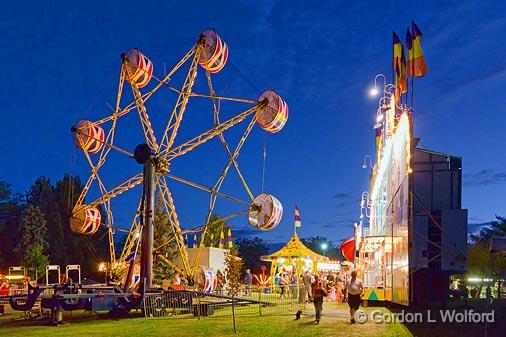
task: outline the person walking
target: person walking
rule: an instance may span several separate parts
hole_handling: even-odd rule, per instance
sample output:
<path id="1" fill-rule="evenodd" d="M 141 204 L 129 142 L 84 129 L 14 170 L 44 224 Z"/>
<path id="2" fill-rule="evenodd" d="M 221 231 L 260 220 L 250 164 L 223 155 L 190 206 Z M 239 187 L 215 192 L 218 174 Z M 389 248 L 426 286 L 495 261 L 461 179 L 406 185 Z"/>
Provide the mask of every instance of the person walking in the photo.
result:
<path id="1" fill-rule="evenodd" d="M 361 301 L 361 297 L 363 293 L 363 283 L 361 279 L 357 278 L 357 270 L 352 270 L 350 278 L 346 282 L 346 288 L 348 296 L 348 304 L 350 308 L 350 319 L 351 323 L 355 323 L 355 313 L 359 308 Z"/>
<path id="2" fill-rule="evenodd" d="M 311 302 L 312 300 L 312 278 L 309 272 L 310 271 L 306 271 L 303 276 L 303 283 L 305 290 L 307 294 L 307 298 L 308 302 Z"/>
<path id="3" fill-rule="evenodd" d="M 253 280 L 253 277 L 251 273 L 249 268 L 247 269 L 246 270 L 245 276 L 246 290 L 246 294 L 247 296 L 251 296 L 252 292 L 251 293 L 251 288 Z"/>
<path id="4" fill-rule="evenodd" d="M 316 324 L 319 324 L 321 317 L 321 316 L 323 309 L 323 298 L 327 295 L 325 287 L 325 284 L 318 274 L 315 275 L 315 280 L 312 285 L 312 294 L 313 302 L 315 309 L 315 320 Z"/>

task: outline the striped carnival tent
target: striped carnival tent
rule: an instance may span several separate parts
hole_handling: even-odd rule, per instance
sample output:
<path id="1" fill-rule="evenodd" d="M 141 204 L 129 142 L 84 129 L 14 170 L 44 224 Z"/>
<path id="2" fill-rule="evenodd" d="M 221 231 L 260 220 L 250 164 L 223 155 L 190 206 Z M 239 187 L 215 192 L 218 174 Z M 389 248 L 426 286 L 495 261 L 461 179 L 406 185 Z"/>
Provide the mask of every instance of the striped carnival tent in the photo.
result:
<path id="1" fill-rule="evenodd" d="M 270 273 L 274 281 L 274 275 L 280 270 L 296 270 L 298 276 L 301 274 L 303 270 L 309 270 L 316 271 L 317 265 L 318 262 L 329 261 L 329 258 L 321 255 L 313 251 L 304 245 L 299 238 L 296 232 L 294 232 L 291 238 L 285 246 L 272 254 L 260 257 L 262 261 L 271 261 L 271 269 Z"/>

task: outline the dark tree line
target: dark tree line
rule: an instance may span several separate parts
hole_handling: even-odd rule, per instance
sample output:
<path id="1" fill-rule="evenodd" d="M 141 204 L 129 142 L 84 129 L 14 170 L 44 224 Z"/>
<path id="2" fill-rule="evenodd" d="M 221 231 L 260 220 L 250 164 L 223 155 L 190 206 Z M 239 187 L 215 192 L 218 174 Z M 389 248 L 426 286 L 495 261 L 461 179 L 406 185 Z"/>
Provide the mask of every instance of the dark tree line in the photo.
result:
<path id="1" fill-rule="evenodd" d="M 106 228 L 101 227 L 95 235 L 89 237 L 76 234 L 71 231 L 69 225 L 69 219 L 72 208 L 83 187 L 79 177 L 66 175 L 54 184 L 47 177 L 39 177 L 24 194 L 15 193 L 7 182 L 0 180 L 0 243 L 0 270 L 6 272 L 9 266 L 21 265 L 34 266 L 29 264 L 30 258 L 34 261 L 46 256 L 49 264 L 58 264 L 63 271 L 67 264 L 80 264 L 84 275 L 92 275 L 96 273 L 98 263 L 109 259 L 108 246 Z M 37 232 L 36 228 L 45 226 L 45 230 Z"/>
<path id="2" fill-rule="evenodd" d="M 69 221 L 71 210 L 84 186 L 78 176 L 65 175 L 54 184 L 46 177 L 39 177 L 24 194 L 14 192 L 8 183 L 0 179 L 0 272 L 7 272 L 9 266 L 24 265 L 32 268 L 32 276 L 36 270 L 41 277 L 45 264 L 58 264 L 63 272 L 67 264 L 80 264 L 82 271 L 82 275 L 88 277 L 103 277 L 98 271 L 98 263 L 110 261 L 107 230 L 103 225 L 93 236 L 78 235 L 70 230 Z M 236 238 L 232 254 L 242 258 L 243 269 L 250 268 L 253 273 L 260 273 L 263 265 L 269 267 L 269 263 L 260 260 L 261 256 L 269 254 L 269 244 L 258 236 L 253 238 Z M 156 227 L 156 247 L 172 236 L 168 219 L 158 203 L 155 217 Z M 218 246 L 221 231 L 229 225 L 216 214 L 212 218 L 205 240 L 205 245 Z M 336 247 L 325 237 L 315 236 L 302 239 L 303 243 L 315 252 L 323 254 L 321 243 L 326 242 L 328 247 L 325 253 L 332 258 L 336 252 Z M 160 277 L 171 278 L 175 272 L 156 256 L 154 268 Z M 174 245 L 172 242 L 160 251 L 165 257 L 172 259 L 176 253 Z M 116 244 L 116 248 L 122 248 L 122 237 Z M 213 239 L 211 243 L 211 232 Z"/>
<path id="3" fill-rule="evenodd" d="M 496 220 L 491 222 L 490 225 L 482 227 L 479 233 L 471 235 L 471 239 L 468 245 L 468 255 L 467 259 L 468 267 L 468 275 L 471 277 L 477 277 L 484 280 L 490 276 L 495 279 L 504 279 L 506 272 L 506 256 L 499 254 L 494 254 L 492 261 L 493 261 L 493 265 L 491 267 L 491 261 L 490 242 L 492 237 L 497 236 L 506 236 L 506 217 L 496 216 Z M 482 288 L 487 283 L 481 282 L 479 284 L 479 292 L 481 292 Z"/>

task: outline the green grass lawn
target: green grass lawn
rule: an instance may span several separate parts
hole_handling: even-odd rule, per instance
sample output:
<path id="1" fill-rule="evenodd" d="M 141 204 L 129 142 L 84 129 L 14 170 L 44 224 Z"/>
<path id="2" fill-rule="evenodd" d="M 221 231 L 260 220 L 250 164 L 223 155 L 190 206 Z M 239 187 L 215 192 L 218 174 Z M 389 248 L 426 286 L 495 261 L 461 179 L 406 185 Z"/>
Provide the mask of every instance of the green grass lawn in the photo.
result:
<path id="1" fill-rule="evenodd" d="M 205 337 L 234 336 L 232 317 L 220 314 L 198 320 L 192 316 L 146 319 L 139 316 L 120 319 L 100 318 L 95 314 L 80 314 L 66 315 L 65 320 L 68 324 L 56 327 L 44 326 L 42 322 L 12 321 L 13 317 L 19 317 L 18 313 L 10 313 L 0 319 L 0 335 L 12 337 L 17 336 L 90 336 L 94 337 L 105 336 L 175 336 L 180 337 L 201 336 Z M 309 312 L 298 321 L 294 321 L 294 315 L 286 313 L 273 313 L 263 316 L 239 314 L 237 318 L 237 336 L 278 336 L 282 337 L 323 336 L 371 337 L 382 336 L 412 336 L 401 324 L 375 324 L 371 323 L 351 325 L 346 316 L 346 307 L 340 304 L 336 311 L 336 305 L 326 303 L 325 309 L 326 314 L 319 325 L 314 324 Z"/>
<path id="2" fill-rule="evenodd" d="M 470 337 L 483 336 L 483 324 L 466 323 L 430 323 L 402 324 L 397 322 L 389 324 L 377 324 L 370 321 L 364 324 L 349 324 L 348 308 L 345 304 L 325 303 L 323 316 L 319 325 L 314 324 L 313 309 L 312 305 L 307 305 L 301 320 L 295 322 L 293 313 L 296 307 L 263 307 L 262 316 L 258 315 L 258 306 L 253 305 L 237 307 L 237 336 L 245 337 L 252 336 L 267 337 L 271 336 L 288 337 L 316 336 L 329 337 L 334 336 L 357 337 L 405 336 L 428 337 Z M 146 319 L 138 313 L 132 313 L 128 318 L 112 319 L 105 314 L 75 312 L 71 314 L 65 313 L 64 320 L 68 323 L 57 327 L 45 326 L 43 321 L 12 321 L 20 316 L 19 312 L 9 311 L 7 315 L 0 317 L 0 336 L 14 337 L 19 336 L 133 336 L 137 337 L 146 336 L 205 337 L 234 336 L 230 306 L 215 311 L 214 315 L 197 319 L 189 314 L 173 317 Z M 490 326 L 489 337 L 506 337 L 506 304 L 502 303 L 493 307 L 496 313 L 496 322 Z M 388 308 L 368 307 L 362 309 L 370 315 L 373 310 L 379 310 L 384 313 L 389 313 Z M 483 303 L 471 303 L 476 310 L 483 310 Z M 452 307 L 463 311 L 462 305 L 457 303 Z M 391 311 L 398 312 L 406 308 L 398 308 Z M 439 308 L 431 308 L 435 313 Z"/>

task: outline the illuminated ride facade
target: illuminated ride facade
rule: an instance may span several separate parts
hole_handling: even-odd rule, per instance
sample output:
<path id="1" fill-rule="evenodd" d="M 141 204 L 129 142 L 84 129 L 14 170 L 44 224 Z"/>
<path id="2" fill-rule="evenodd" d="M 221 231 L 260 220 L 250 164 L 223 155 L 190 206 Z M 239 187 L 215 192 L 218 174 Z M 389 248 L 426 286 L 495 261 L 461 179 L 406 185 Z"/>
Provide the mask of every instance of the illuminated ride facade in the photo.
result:
<path id="1" fill-rule="evenodd" d="M 394 85 L 387 85 L 384 89 L 384 96 L 380 99 L 375 128 L 376 138 L 376 162 L 370 175 L 370 192 L 362 193 L 360 222 L 355 225 L 355 266 L 361 272 L 365 287 L 364 300 L 388 301 L 403 305 L 414 303 L 444 301 L 448 295 L 450 275 L 466 272 L 467 210 L 461 208 L 461 185 L 462 175 L 460 158 L 416 147 L 419 140 L 413 137 L 413 119 L 411 107 L 396 104 Z"/>

